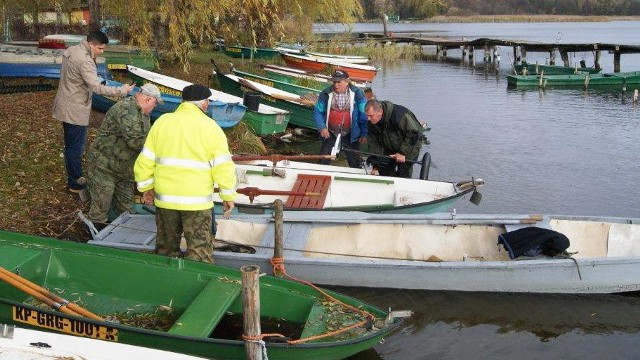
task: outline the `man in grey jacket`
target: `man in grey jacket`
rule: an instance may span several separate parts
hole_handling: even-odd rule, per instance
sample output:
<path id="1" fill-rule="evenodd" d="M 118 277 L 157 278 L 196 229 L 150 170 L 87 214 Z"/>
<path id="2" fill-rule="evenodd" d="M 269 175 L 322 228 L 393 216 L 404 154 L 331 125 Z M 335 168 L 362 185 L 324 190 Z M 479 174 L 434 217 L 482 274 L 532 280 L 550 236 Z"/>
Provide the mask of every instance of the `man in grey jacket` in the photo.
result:
<path id="1" fill-rule="evenodd" d="M 104 52 L 109 41 L 106 35 L 100 31 L 96 30 L 88 34 L 87 39 L 79 44 L 68 48 L 63 55 L 60 81 L 53 106 L 53 117 L 62 122 L 64 134 L 64 155 L 68 186 L 70 192 L 79 194 L 85 187 L 85 182 L 82 169 L 82 157 L 85 149 L 87 132 L 90 116 L 93 92 L 103 95 L 112 96 L 124 96 L 132 90 L 134 85 L 124 85 L 120 87 L 102 85 L 98 77 L 95 59 Z"/>

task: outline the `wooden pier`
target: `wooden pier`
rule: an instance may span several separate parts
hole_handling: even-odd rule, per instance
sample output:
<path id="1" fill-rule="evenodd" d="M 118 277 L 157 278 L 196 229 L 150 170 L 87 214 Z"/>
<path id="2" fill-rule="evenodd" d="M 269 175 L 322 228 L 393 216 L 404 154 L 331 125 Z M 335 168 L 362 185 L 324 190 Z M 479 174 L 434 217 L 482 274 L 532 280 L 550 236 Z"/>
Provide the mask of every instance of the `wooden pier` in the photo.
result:
<path id="1" fill-rule="evenodd" d="M 601 69 L 600 61 L 602 51 L 607 51 L 614 54 L 614 72 L 620 72 L 620 62 L 622 54 L 640 54 L 640 45 L 631 45 L 596 43 L 546 43 L 517 40 L 510 40 L 486 38 L 470 39 L 463 38 L 441 37 L 406 36 L 398 34 L 390 34 L 386 36 L 380 33 L 360 33 L 357 39 L 362 40 L 370 39 L 382 42 L 405 43 L 417 44 L 423 46 L 436 46 L 436 55 L 446 56 L 447 50 L 454 49 L 462 50 L 463 58 L 468 55 L 470 63 L 474 61 L 474 51 L 479 50 L 484 51 L 484 60 L 488 62 L 493 61 L 499 56 L 497 48 L 501 46 L 513 48 L 513 57 L 514 63 L 525 62 L 527 52 L 545 52 L 549 54 L 549 65 L 556 65 L 556 54 L 560 54 L 564 66 L 569 66 L 569 53 L 584 52 L 595 52 L 594 68 Z"/>

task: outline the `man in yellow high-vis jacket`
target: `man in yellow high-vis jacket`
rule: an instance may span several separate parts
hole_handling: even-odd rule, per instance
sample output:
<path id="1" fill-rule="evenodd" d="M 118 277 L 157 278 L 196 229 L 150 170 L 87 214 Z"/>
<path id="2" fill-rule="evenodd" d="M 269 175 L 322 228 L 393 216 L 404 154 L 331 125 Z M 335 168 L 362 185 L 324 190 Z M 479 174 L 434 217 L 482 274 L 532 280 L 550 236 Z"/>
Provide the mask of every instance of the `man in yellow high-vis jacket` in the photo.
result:
<path id="1" fill-rule="evenodd" d="M 171 256 L 180 256 L 180 236 L 184 235 L 187 245 L 186 258 L 212 263 L 213 242 L 211 232 L 214 183 L 218 185 L 223 204 L 223 210 L 225 217 L 229 216 L 234 206 L 236 183 L 235 165 L 232 161 L 225 134 L 217 124 L 205 114 L 209 103 L 210 91 L 206 86 L 194 84 L 184 88 L 182 95 L 183 103 L 172 113 L 163 115 L 153 124 L 147 137 L 142 151 L 135 162 L 134 175 L 138 190 L 142 192 L 144 201 L 150 204 L 152 200 L 156 208 L 156 253 Z"/>

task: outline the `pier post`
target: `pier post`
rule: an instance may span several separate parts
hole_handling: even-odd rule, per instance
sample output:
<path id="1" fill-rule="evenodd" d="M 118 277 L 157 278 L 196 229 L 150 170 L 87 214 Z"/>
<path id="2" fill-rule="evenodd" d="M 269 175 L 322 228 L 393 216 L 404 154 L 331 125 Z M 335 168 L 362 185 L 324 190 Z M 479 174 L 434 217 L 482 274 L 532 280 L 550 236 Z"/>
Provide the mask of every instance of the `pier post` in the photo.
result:
<path id="1" fill-rule="evenodd" d="M 475 65 L 474 54 L 475 48 L 472 46 L 469 47 L 469 51 L 468 58 L 470 63 L 474 65 Z"/>
<path id="2" fill-rule="evenodd" d="M 462 52 L 462 58 L 464 61 L 464 59 L 467 54 L 467 48 L 466 46 L 462 46 L 461 48 Z"/>
<path id="3" fill-rule="evenodd" d="M 569 57 L 567 51 L 560 51 L 561 60 L 562 60 L 565 67 L 569 67 L 570 65 L 569 61 Z"/>
<path id="4" fill-rule="evenodd" d="M 385 38 L 388 37 L 388 18 L 387 14 L 383 14 L 382 16 L 383 26 L 383 33 Z"/>
<path id="5" fill-rule="evenodd" d="M 598 50 L 597 44 L 595 45 L 594 46 L 595 51 L 596 50 L 594 62 L 594 68 L 599 69 L 601 69 L 600 61 L 601 57 L 601 52 L 602 51 Z"/>
<path id="6" fill-rule="evenodd" d="M 620 51 L 619 46 L 617 46 L 615 47 L 614 56 L 614 73 L 616 73 L 620 72 L 620 67 L 621 55 Z"/>
<path id="7" fill-rule="evenodd" d="M 554 64 L 555 66 L 555 49 L 549 51 L 549 64 L 553 66 Z"/>
<path id="8" fill-rule="evenodd" d="M 283 203 L 281 199 L 276 199 L 274 202 L 274 216 L 275 224 L 274 222 L 275 234 L 274 258 L 283 258 Z M 282 274 L 276 274 L 274 271 L 274 276 L 282 276 Z"/>
<path id="9" fill-rule="evenodd" d="M 241 277 L 243 300 L 243 333 L 245 337 L 245 350 L 246 358 L 250 360 L 262 360 L 262 340 L 259 340 L 261 335 L 260 318 L 260 305 L 259 282 L 259 267 L 254 265 L 249 265 L 241 267 Z"/>
<path id="10" fill-rule="evenodd" d="M 521 54 L 520 58 L 521 62 L 526 63 L 526 49 L 525 47 L 521 47 L 520 50 L 520 54 Z"/>

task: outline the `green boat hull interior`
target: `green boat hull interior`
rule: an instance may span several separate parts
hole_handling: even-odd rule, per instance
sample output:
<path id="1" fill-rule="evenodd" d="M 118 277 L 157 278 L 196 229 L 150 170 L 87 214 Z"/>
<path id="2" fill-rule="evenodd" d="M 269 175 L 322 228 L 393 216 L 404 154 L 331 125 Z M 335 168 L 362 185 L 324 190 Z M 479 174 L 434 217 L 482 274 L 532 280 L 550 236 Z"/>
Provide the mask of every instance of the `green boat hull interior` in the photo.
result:
<path id="1" fill-rule="evenodd" d="M 0 266 L 106 319 L 101 321 L 58 312 L 4 281 L 0 281 L 0 322 L 44 330 L 94 338 L 218 359 L 245 359 L 242 325 L 243 309 L 241 274 L 236 270 L 188 260 L 146 254 L 0 231 Z M 362 321 L 364 315 L 342 309 L 342 305 L 327 301 L 318 291 L 306 285 L 273 277 L 260 277 L 260 314 L 263 334 L 280 333 L 292 341 L 333 331 L 331 324 L 349 325 Z M 361 327 L 339 334 L 298 344 L 286 343 L 280 338 L 264 338 L 268 355 L 270 359 L 340 359 L 370 348 L 401 323 L 398 319 L 385 323 L 386 313 L 352 298 L 329 292 L 334 297 L 345 303 L 368 312 L 375 318 L 370 328 Z"/>

